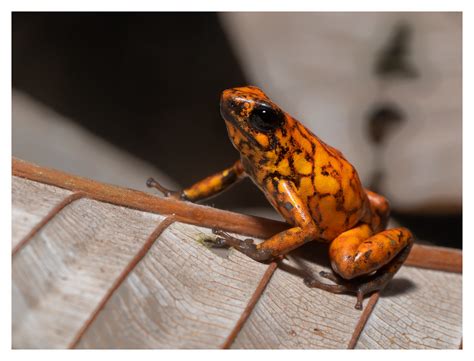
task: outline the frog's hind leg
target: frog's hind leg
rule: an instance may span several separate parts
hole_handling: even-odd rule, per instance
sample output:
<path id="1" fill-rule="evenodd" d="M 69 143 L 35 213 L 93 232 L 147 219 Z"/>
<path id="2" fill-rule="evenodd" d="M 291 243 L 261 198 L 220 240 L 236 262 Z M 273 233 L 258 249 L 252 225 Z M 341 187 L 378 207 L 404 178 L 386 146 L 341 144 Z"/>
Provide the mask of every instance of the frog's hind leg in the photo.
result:
<path id="1" fill-rule="evenodd" d="M 379 232 L 385 230 L 387 226 L 390 214 L 390 208 L 388 200 L 384 197 L 378 194 L 367 189 L 365 189 L 370 205 L 370 221 L 371 227 L 374 232 Z"/>
<path id="2" fill-rule="evenodd" d="M 361 224 L 354 228 L 341 234 L 331 243 L 329 252 L 332 267 L 338 276 L 322 272 L 323 277 L 330 279 L 338 284 L 337 294 L 343 288 L 345 292 L 356 293 L 358 300 L 355 308 L 361 309 L 364 295 L 374 291 L 383 289 L 399 269 L 407 257 L 413 244 L 413 236 L 407 228 L 396 228 L 380 232 L 374 235 L 371 228 L 366 224 Z M 306 284 L 311 287 L 318 287 L 317 281 L 306 280 Z"/>
<path id="3" fill-rule="evenodd" d="M 405 248 L 413 243 L 413 237 L 410 231 L 405 228 L 395 228 L 387 230 L 374 234 L 368 224 L 360 224 L 360 225 L 343 233 L 333 240 L 329 249 L 329 254 L 332 267 L 336 273 L 345 279 L 351 279 L 363 275 L 367 275 L 379 269 L 391 261 Z"/>

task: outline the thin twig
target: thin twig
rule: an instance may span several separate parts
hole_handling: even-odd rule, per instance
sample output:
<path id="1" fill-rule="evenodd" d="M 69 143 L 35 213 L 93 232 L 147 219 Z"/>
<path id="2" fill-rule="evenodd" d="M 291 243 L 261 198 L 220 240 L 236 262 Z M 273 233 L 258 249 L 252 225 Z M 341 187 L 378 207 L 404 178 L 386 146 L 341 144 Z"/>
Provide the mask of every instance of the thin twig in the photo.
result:
<path id="1" fill-rule="evenodd" d="M 71 194 L 64 199 L 51 210 L 39 223 L 34 226 L 26 236 L 22 238 L 19 242 L 12 250 L 12 257 L 14 257 L 34 236 L 54 217 L 64 208 L 68 205 L 74 201 L 87 196 L 85 192 L 76 192 Z"/>
<path id="2" fill-rule="evenodd" d="M 249 301 L 247 305 L 236 324 L 234 328 L 226 339 L 221 348 L 224 349 L 229 349 L 240 331 L 244 325 L 264 291 L 273 274 L 277 267 L 277 262 L 271 262 L 261 279 L 255 291 Z"/>
<path id="3" fill-rule="evenodd" d="M 350 349 L 354 349 L 365 326 L 370 316 L 371 315 L 380 296 L 379 292 L 374 292 L 376 293 L 372 294 L 360 317 L 358 322 L 355 327 L 347 348 Z"/>

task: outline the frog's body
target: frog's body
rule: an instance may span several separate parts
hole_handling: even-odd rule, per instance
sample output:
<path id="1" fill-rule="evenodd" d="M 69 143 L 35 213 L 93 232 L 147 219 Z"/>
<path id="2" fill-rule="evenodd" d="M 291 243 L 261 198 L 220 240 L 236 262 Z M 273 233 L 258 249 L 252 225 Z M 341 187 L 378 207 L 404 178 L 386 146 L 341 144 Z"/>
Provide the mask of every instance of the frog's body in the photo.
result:
<path id="1" fill-rule="evenodd" d="M 312 218 L 321 230 L 319 240 L 331 241 L 338 235 L 354 226 L 362 219 L 368 219 L 369 213 L 369 202 L 355 169 L 343 156 L 340 152 L 324 143 L 300 123 L 288 116 L 286 129 L 278 129 L 269 150 L 265 152 L 257 152 L 253 149 L 242 151 L 241 160 L 244 170 L 264 193 L 269 201 L 290 224 L 296 225 L 291 212 L 287 208 L 278 206 L 278 199 L 275 195 L 279 180 L 286 180 L 294 184 L 296 188 L 296 192 L 308 209 Z M 268 184 L 270 179 L 276 183 Z"/>
<path id="2" fill-rule="evenodd" d="M 150 184 L 177 198 L 195 201 L 217 194 L 245 176 L 249 176 L 264 193 L 272 205 L 293 227 L 255 246 L 251 240 L 241 241 L 221 231 L 215 232 L 223 237 L 219 239 L 220 245 L 230 245 L 258 260 L 266 260 L 283 255 L 309 241 L 316 240 L 331 242 L 329 254 L 334 271 L 345 280 L 379 271 L 370 282 L 351 284 L 328 285 L 313 279 L 306 282 L 309 286 L 322 288 L 334 292 L 353 291 L 358 293 L 358 309 L 364 294 L 380 288 L 390 280 L 407 257 L 413 242 L 411 233 L 405 227 L 385 231 L 389 213 L 389 206 L 385 198 L 363 188 L 355 169 L 338 150 L 326 144 L 299 122 L 283 111 L 257 87 L 243 87 L 224 90 L 221 99 L 221 114 L 225 120 L 230 139 L 240 154 L 240 159 L 232 166 L 201 181 L 180 193 L 164 190 L 158 183 Z M 341 281 L 338 277 L 325 274 L 330 280 Z"/>

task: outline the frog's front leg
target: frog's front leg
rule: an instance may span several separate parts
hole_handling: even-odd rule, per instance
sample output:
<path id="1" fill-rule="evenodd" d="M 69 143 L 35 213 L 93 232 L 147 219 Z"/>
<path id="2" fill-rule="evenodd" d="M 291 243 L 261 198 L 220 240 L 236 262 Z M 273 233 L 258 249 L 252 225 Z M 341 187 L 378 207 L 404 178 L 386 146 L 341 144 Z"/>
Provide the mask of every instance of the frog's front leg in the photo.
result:
<path id="1" fill-rule="evenodd" d="M 164 187 L 151 177 L 147 181 L 147 186 L 155 188 L 162 192 L 167 197 L 195 202 L 215 195 L 227 189 L 245 176 L 244 170 L 239 159 L 232 166 L 212 175 L 207 177 L 204 179 L 185 189 L 181 192 L 177 191 L 172 191 Z"/>
<path id="2" fill-rule="evenodd" d="M 329 253 L 332 267 L 339 277 L 322 272 L 321 275 L 334 281 L 346 292 L 353 292 L 357 294 L 357 301 L 356 308 L 361 309 L 364 295 L 374 291 L 383 289 L 399 269 L 407 257 L 413 244 L 413 236 L 407 228 L 396 228 L 387 230 L 374 234 L 370 226 L 366 224 L 361 224 L 356 227 L 343 233 L 331 242 Z M 306 280 L 306 284 L 311 287 L 318 287 L 316 280 Z"/>
<path id="3" fill-rule="evenodd" d="M 310 213 L 305 203 L 300 199 L 295 186 L 292 182 L 285 180 L 279 180 L 275 178 L 266 183 L 265 190 L 272 203 L 288 222 L 296 226 L 279 233 L 259 244 L 254 244 L 253 240 L 249 239 L 242 241 L 219 230 L 214 230 L 214 233 L 220 236 L 216 241 L 219 246 L 225 245 L 232 246 L 252 258 L 259 261 L 266 261 L 284 255 L 303 244 L 318 238 L 320 235 L 320 230 L 312 218 Z"/>

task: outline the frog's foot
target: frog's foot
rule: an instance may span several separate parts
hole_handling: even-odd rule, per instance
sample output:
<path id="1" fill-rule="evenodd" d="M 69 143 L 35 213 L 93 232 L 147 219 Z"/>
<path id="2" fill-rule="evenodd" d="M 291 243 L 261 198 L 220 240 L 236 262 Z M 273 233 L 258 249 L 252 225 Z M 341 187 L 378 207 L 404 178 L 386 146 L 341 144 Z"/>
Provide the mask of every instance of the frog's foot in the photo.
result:
<path id="1" fill-rule="evenodd" d="M 338 294 L 345 293 L 355 293 L 357 296 L 357 300 L 355 308 L 362 311 L 362 304 L 364 295 L 372 291 L 367 291 L 359 287 L 357 283 L 346 281 L 341 279 L 337 276 L 331 273 L 325 272 L 320 272 L 321 276 L 330 280 L 336 283 L 335 285 L 329 284 L 322 282 L 315 278 L 311 277 L 306 277 L 304 280 L 305 285 L 311 288 L 316 288 L 324 290 L 329 292 Z"/>
<path id="2" fill-rule="evenodd" d="M 379 276 L 375 275 L 375 277 L 364 277 L 360 279 L 346 280 L 333 272 L 328 272 L 322 271 L 318 274 L 322 277 L 330 280 L 335 283 L 336 283 L 338 292 L 335 293 L 354 293 L 357 297 L 357 301 L 355 307 L 357 309 L 362 310 L 362 303 L 365 296 L 366 295 L 375 291 L 379 291 L 383 289 L 393 276 L 388 273 L 385 273 Z M 328 291 L 332 292 L 330 289 Z"/>
<path id="3" fill-rule="evenodd" d="M 226 243 L 222 241 L 222 238 L 210 237 L 206 236 L 196 240 L 203 245 L 208 248 L 229 248 L 230 246 L 226 244 Z"/>
<path id="4" fill-rule="evenodd" d="M 309 285 L 305 279 L 305 283 L 310 287 L 318 287 L 334 293 L 354 293 L 357 297 L 355 308 L 361 310 L 362 308 L 362 303 L 365 296 L 375 291 L 382 291 L 393 277 L 394 273 L 382 269 L 375 274 L 371 276 L 360 277 L 360 279 L 346 280 L 333 272 L 320 271 L 320 276 L 333 281 L 337 285 L 329 285 L 329 288 L 325 288 Z"/>
<path id="5" fill-rule="evenodd" d="M 155 188 L 159 191 L 166 197 L 168 197 L 176 199 L 183 199 L 182 194 L 181 192 L 169 190 L 163 186 L 153 178 L 151 176 L 146 182 L 147 187 L 151 188 Z"/>
<path id="6" fill-rule="evenodd" d="M 316 288 L 324 290 L 333 293 L 337 293 L 337 294 L 346 292 L 347 290 L 348 289 L 344 286 L 339 284 L 333 285 L 322 282 L 315 278 L 311 276 L 309 276 L 304 278 L 304 281 L 305 285 L 311 288 Z"/>
<path id="7" fill-rule="evenodd" d="M 272 256 L 271 250 L 267 249 L 258 249 L 255 244 L 253 239 L 249 239 L 241 240 L 219 229 L 213 229 L 212 232 L 219 237 L 216 238 L 215 243 L 216 247 L 221 247 L 230 246 L 234 248 L 255 260 L 259 261 L 263 261 L 270 260 Z"/>

